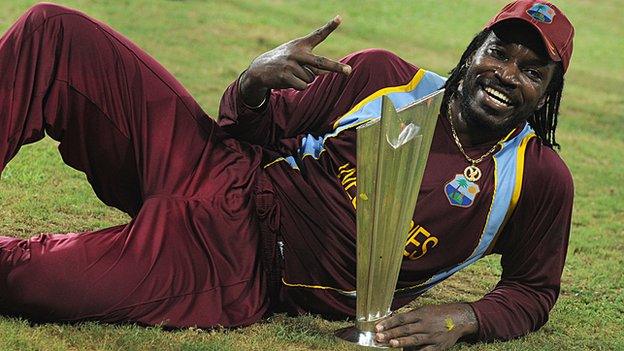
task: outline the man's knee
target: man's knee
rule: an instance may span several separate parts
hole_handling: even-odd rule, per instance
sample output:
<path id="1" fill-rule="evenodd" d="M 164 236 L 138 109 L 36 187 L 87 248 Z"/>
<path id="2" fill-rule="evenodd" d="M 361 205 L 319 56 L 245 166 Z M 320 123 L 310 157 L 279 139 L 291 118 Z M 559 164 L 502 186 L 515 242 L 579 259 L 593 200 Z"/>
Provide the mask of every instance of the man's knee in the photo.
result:
<path id="1" fill-rule="evenodd" d="M 28 9 L 26 13 L 22 17 L 25 21 L 29 28 L 28 32 L 35 31 L 39 27 L 45 23 L 45 21 L 53 17 L 64 14 L 79 14 L 79 12 L 75 10 L 66 7 L 51 3 L 43 2 L 34 5 Z"/>
<path id="2" fill-rule="evenodd" d="M 75 13 L 78 11 L 63 6 L 51 3 L 46 2 L 42 2 L 34 5 L 26 12 L 34 18 L 39 18 L 42 20 L 58 15 L 68 13 Z"/>

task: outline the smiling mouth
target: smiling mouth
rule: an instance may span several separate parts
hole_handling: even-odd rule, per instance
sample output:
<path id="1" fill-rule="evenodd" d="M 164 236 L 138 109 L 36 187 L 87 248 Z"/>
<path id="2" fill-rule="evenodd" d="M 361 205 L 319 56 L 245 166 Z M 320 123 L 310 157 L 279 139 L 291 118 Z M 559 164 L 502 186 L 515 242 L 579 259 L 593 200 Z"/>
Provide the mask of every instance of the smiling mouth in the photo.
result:
<path id="1" fill-rule="evenodd" d="M 494 88 L 487 86 L 488 87 L 484 87 L 484 91 L 490 96 L 498 102 L 503 105 L 508 107 L 511 106 L 512 102 L 511 98 L 506 94 Z"/>

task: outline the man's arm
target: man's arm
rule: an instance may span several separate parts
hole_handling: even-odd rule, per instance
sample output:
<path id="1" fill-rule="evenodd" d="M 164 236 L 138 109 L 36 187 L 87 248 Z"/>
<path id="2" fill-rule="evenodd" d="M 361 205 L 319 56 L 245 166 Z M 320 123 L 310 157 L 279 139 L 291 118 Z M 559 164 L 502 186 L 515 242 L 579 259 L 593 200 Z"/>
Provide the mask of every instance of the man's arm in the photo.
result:
<path id="1" fill-rule="evenodd" d="M 568 169 L 553 151 L 539 146 L 535 142 L 526 149 L 537 157 L 526 168 L 522 193 L 517 207 L 496 246 L 494 251 L 502 254 L 501 262 L 503 270 L 500 281 L 494 289 L 478 301 L 468 304 L 449 304 L 425 307 L 394 316 L 379 323 L 377 339 L 396 347 L 431 345 L 431 349 L 445 349 L 450 347 L 462 337 L 468 336 L 479 341 L 506 340 L 525 335 L 540 328 L 548 319 L 548 315 L 558 297 L 561 277 L 567 249 L 570 229 L 573 197 L 573 182 Z"/>
<path id="2" fill-rule="evenodd" d="M 281 139 L 291 137 L 301 133 L 304 127 L 313 129 L 313 121 L 300 118 L 296 121 L 289 118 L 289 110 L 293 109 L 305 95 L 297 93 L 304 90 L 320 75 L 331 73 L 350 74 L 352 68 L 346 64 L 313 54 L 312 50 L 329 36 L 341 23 L 340 17 L 336 17 L 325 25 L 306 36 L 286 43 L 257 57 L 233 84 L 225 92 L 221 102 L 219 114 L 219 124 L 231 134 L 243 140 L 257 144 L 266 145 L 274 143 Z M 270 89 L 277 89 L 272 94 Z"/>
<path id="3" fill-rule="evenodd" d="M 558 156 L 551 150 L 544 147 L 540 150 L 535 142 L 526 150 L 540 157 L 526 166 L 525 180 L 522 194 L 515 212 L 493 252 L 502 254 L 501 263 L 503 271 L 501 278 L 496 287 L 481 299 L 471 304 L 479 322 L 478 339 L 486 341 L 497 339 L 504 340 L 522 336 L 537 330 L 548 321 L 548 316 L 558 297 L 560 289 L 560 282 L 567 252 L 573 204 L 573 182 L 570 172 Z"/>

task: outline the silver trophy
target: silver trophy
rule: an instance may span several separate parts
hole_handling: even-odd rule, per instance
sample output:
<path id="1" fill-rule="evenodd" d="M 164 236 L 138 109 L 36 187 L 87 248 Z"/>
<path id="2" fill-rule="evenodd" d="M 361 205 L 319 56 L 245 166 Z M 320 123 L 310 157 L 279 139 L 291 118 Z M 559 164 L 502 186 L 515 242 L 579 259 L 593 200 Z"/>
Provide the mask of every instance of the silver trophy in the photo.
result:
<path id="1" fill-rule="evenodd" d="M 355 326 L 345 328 L 335 332 L 338 337 L 365 347 L 378 348 L 387 348 L 374 340 L 374 328 L 376 323 L 391 314 L 390 310 L 399 273 L 410 222 L 413 215 L 436 124 L 443 95 L 443 90 L 439 90 L 397 111 L 388 96 L 382 96 L 381 117 L 357 128 L 357 276 L 356 291 L 357 301 Z"/>

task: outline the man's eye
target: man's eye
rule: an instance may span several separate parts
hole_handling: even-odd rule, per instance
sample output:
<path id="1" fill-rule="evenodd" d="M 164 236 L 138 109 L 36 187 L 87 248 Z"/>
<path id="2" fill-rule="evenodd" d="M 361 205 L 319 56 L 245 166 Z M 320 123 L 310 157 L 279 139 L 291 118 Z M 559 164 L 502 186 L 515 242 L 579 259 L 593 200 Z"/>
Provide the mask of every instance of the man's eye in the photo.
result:
<path id="1" fill-rule="evenodd" d="M 540 80 L 542 77 L 541 73 L 538 70 L 534 69 L 526 69 L 525 71 L 528 77 L 529 76 L 531 79 L 536 80 Z"/>
<path id="2" fill-rule="evenodd" d="M 490 51 L 489 49 L 491 56 L 492 56 L 498 59 L 504 59 L 506 58 L 504 53 L 503 51 L 499 49 L 494 47 L 495 48 L 490 48 Z"/>

